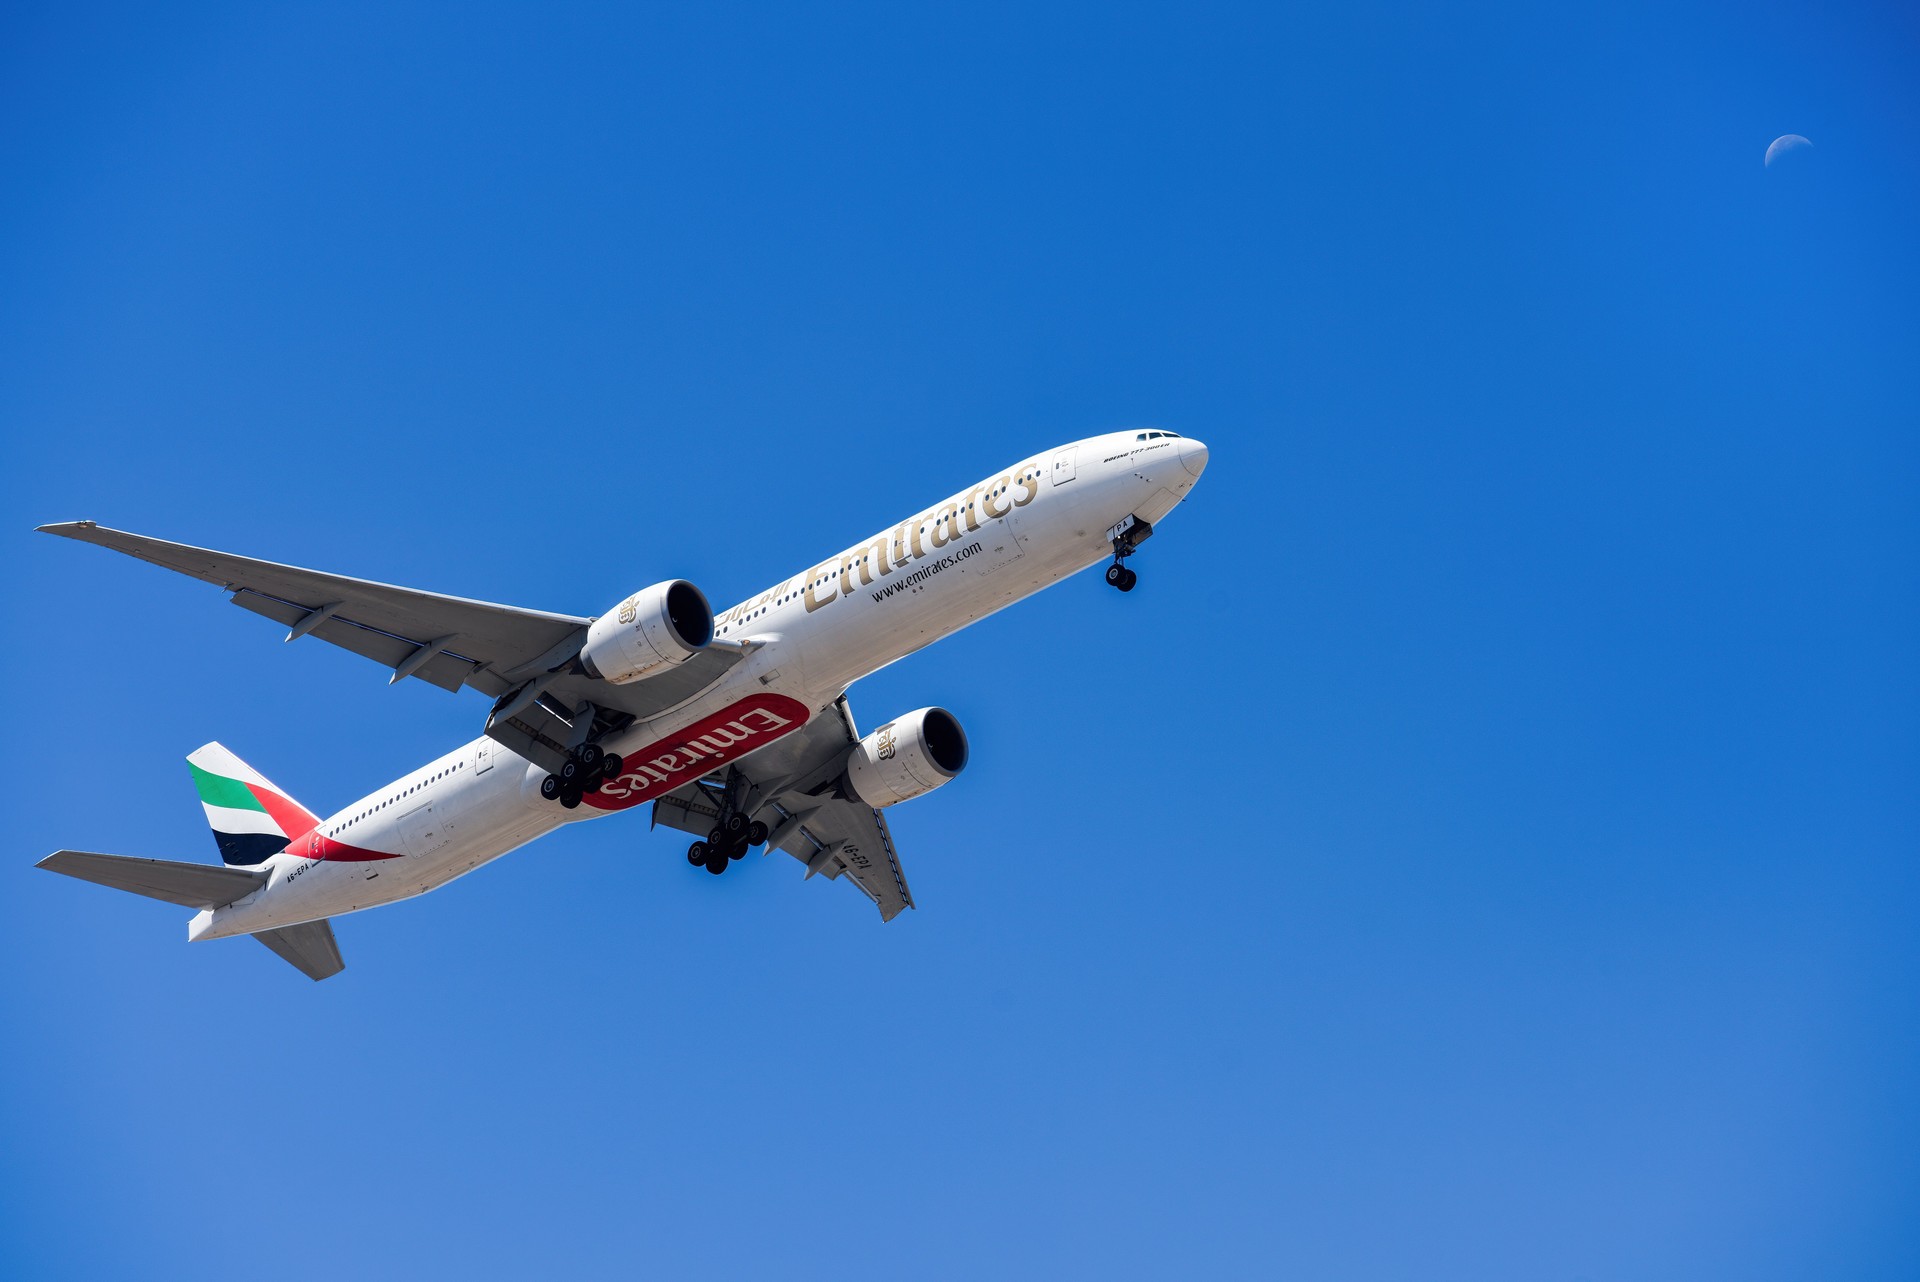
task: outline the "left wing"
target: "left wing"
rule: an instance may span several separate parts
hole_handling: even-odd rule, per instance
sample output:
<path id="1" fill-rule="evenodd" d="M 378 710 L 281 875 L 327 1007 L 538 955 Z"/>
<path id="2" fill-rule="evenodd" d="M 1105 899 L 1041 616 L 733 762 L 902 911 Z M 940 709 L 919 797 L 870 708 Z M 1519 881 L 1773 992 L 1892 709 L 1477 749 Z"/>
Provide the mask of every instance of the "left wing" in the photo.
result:
<path id="1" fill-rule="evenodd" d="M 716 772 L 656 801 L 652 821 L 704 837 L 718 818 L 728 787 L 736 789 L 735 806 L 769 826 L 768 850 L 781 849 L 806 865 L 806 876 L 847 877 L 876 904 L 885 922 L 914 904 L 882 811 L 832 795 L 846 752 L 859 739 L 844 696 L 835 702 L 831 715 L 818 716 L 801 731 L 766 747 L 733 768 L 733 775 Z"/>
<path id="2" fill-rule="evenodd" d="M 408 674 L 454 692 L 469 684 L 496 698 L 522 679 L 519 672 L 583 636 L 590 619 L 476 601 L 289 566 L 124 532 L 83 521 L 38 527 L 43 532 L 96 544 L 228 589 L 233 603 L 290 627 L 289 641 L 305 634 L 376 660 L 395 670 L 395 679 Z"/>
<path id="3" fill-rule="evenodd" d="M 391 667 L 390 683 L 412 676 L 453 692 L 470 685 L 497 700 L 487 733 L 550 771 L 559 769 L 568 748 L 585 739 L 591 727 L 606 729 L 633 719 L 644 719 L 693 697 L 741 661 L 745 647 L 716 645 L 657 677 L 620 687 L 570 669 L 592 619 L 461 598 L 300 568 L 124 532 L 83 521 L 38 527 L 44 532 L 102 546 L 228 589 L 233 603 L 288 626 L 288 641 L 308 634 Z"/>

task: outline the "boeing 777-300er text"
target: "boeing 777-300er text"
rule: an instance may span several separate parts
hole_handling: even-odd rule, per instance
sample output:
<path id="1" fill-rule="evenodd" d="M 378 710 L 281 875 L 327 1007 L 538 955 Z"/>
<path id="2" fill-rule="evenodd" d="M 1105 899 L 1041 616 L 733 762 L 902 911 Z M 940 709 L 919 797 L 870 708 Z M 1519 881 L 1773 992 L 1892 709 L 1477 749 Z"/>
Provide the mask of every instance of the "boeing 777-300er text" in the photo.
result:
<path id="1" fill-rule="evenodd" d="M 852 881 L 888 920 L 914 903 L 883 811 L 951 781 L 968 762 L 968 740 L 953 714 L 935 706 L 908 712 L 861 736 L 844 697 L 852 682 L 1104 559 L 1107 582 L 1125 593 L 1136 581 L 1126 559 L 1193 487 L 1209 458 L 1205 445 L 1155 429 L 1095 436 L 1030 457 L 717 615 L 690 582 L 657 582 L 594 619 L 501 606 L 280 565 L 73 522 L 41 527 L 222 586 L 236 604 L 288 626 L 287 640 L 311 635 L 388 665 L 392 682 L 413 677 L 455 692 L 469 685 L 494 699 L 482 736 L 322 819 L 215 742 L 187 758 L 224 864 L 219 866 L 60 850 L 37 866 L 200 910 L 189 925 L 190 941 L 250 934 L 317 981 L 344 968 L 328 919 L 428 892 L 566 823 L 652 805 L 653 821 L 694 834 L 688 861 L 718 875 L 754 845 L 788 852 L 812 875 Z"/>

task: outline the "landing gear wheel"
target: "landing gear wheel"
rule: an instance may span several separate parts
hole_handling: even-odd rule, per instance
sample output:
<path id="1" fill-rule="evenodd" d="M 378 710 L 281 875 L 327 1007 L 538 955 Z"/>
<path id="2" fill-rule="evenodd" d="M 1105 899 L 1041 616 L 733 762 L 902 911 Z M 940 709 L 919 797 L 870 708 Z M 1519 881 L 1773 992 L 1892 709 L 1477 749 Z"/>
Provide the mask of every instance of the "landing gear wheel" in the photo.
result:
<path id="1" fill-rule="evenodd" d="M 577 759 L 570 756 L 562 765 L 558 774 L 563 783 L 571 784 L 582 775 L 582 767 Z"/>
<path id="2" fill-rule="evenodd" d="M 747 844 L 751 847 L 756 847 L 764 845 L 769 835 L 769 831 L 765 822 L 755 821 L 749 825 L 747 833 Z"/>
<path id="3" fill-rule="evenodd" d="M 727 843 L 727 835 L 721 827 L 717 826 L 710 830 L 707 839 L 708 845 L 715 849 L 724 849 Z"/>
<path id="4" fill-rule="evenodd" d="M 563 788 L 559 799 L 563 807 L 570 809 L 577 808 L 581 803 L 583 793 L 577 786 L 568 785 Z"/>
<path id="5" fill-rule="evenodd" d="M 748 821 L 745 815 L 735 812 L 727 817 L 722 824 L 726 837 L 731 840 L 736 839 L 743 835 L 748 827 Z"/>
<path id="6" fill-rule="evenodd" d="M 687 859 L 690 864 L 697 867 L 706 865 L 708 861 L 710 852 L 707 843 L 700 841 L 695 841 L 687 849 Z"/>
<path id="7" fill-rule="evenodd" d="M 1117 588 L 1121 586 L 1128 571 L 1117 561 L 1105 570 L 1105 579 L 1108 584 Z"/>
<path id="8" fill-rule="evenodd" d="M 602 763 L 602 772 L 604 777 L 610 780 L 618 777 L 624 772 L 625 764 L 623 759 L 619 754 L 609 753 L 604 756 Z"/>
<path id="9" fill-rule="evenodd" d="M 600 791 L 605 780 L 597 772 L 585 778 L 578 786 L 584 794 L 596 794 Z"/>
<path id="10" fill-rule="evenodd" d="M 739 860 L 748 852 L 748 846 L 743 842 L 737 842 L 727 848 L 726 855 L 729 860 Z"/>
<path id="11" fill-rule="evenodd" d="M 725 872 L 730 863 L 727 859 L 710 854 L 705 866 L 711 874 L 718 875 Z"/>
<path id="12" fill-rule="evenodd" d="M 581 746 L 576 754 L 584 772 L 589 775 L 597 774 L 605 757 L 604 749 L 597 744 L 589 743 Z"/>
<path id="13" fill-rule="evenodd" d="M 562 784 L 558 777 L 550 774 L 543 779 L 540 788 L 541 796 L 548 800 L 555 800 L 560 797 L 562 790 Z"/>
<path id="14" fill-rule="evenodd" d="M 1131 592 L 1137 583 L 1137 573 L 1124 567 L 1119 567 L 1121 576 L 1116 585 L 1122 592 Z"/>

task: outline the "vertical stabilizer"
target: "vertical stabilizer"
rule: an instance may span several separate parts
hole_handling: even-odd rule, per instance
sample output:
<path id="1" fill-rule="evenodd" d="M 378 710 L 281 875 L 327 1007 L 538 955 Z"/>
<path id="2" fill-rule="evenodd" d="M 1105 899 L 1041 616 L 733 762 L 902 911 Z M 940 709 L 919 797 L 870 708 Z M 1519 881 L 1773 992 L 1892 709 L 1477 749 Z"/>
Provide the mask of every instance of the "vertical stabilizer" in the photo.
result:
<path id="1" fill-rule="evenodd" d="M 319 819 L 216 741 L 197 750 L 187 757 L 197 791 L 214 834 L 224 864 L 244 866 L 259 864 L 285 848 L 291 839 L 315 828 Z"/>

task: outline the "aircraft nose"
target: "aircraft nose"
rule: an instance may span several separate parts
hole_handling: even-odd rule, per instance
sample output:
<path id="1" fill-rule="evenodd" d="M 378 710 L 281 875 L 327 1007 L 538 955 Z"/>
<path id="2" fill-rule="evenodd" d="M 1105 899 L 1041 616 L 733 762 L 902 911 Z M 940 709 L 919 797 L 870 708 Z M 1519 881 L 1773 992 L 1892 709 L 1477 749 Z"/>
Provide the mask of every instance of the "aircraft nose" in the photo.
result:
<path id="1" fill-rule="evenodd" d="M 1209 457 L 1208 448 L 1200 441 L 1190 438 L 1183 438 L 1179 454 L 1182 464 L 1193 477 L 1198 478 L 1206 467 Z"/>

